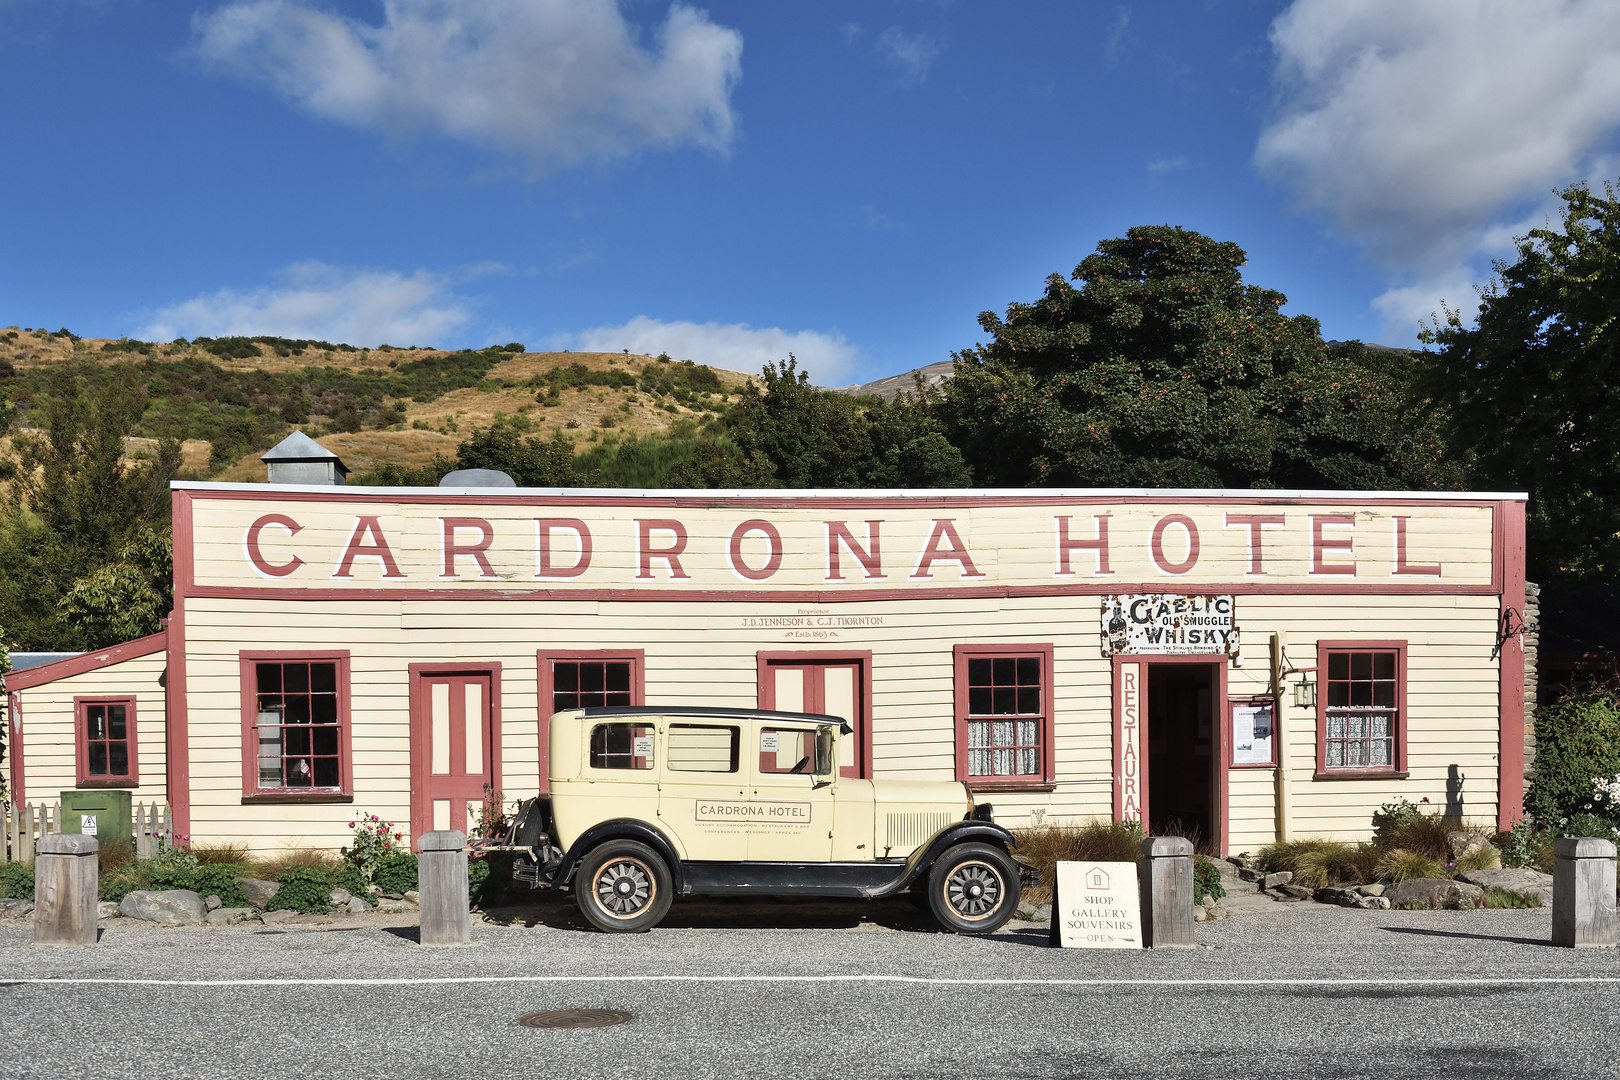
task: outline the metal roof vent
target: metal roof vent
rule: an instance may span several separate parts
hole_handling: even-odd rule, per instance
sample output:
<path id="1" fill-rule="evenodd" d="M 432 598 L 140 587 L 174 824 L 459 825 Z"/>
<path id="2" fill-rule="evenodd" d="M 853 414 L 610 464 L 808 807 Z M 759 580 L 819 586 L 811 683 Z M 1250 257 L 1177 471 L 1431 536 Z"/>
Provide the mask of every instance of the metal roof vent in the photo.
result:
<path id="1" fill-rule="evenodd" d="M 295 431 L 261 457 L 267 467 L 269 483 L 287 485 L 345 485 L 348 470 L 336 454 L 325 448 L 299 430 Z"/>
<path id="2" fill-rule="evenodd" d="M 487 469 L 465 469 L 450 472 L 440 479 L 438 486 L 449 488 L 513 488 L 517 486 L 511 476 L 503 471 Z"/>

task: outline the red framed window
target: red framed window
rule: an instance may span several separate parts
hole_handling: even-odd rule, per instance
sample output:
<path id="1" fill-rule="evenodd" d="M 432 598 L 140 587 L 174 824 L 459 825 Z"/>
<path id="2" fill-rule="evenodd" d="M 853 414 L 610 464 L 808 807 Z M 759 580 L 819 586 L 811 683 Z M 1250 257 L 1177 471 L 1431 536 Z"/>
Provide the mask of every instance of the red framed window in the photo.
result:
<path id="1" fill-rule="evenodd" d="M 542 650 L 537 653 L 540 792 L 548 793 L 550 749 L 549 720 L 553 713 L 578 708 L 644 705 L 644 650 Z M 617 762 L 622 751 L 621 741 L 628 736 L 632 752 L 636 734 L 603 734 L 612 744 L 604 743 L 600 750 Z M 614 764 L 592 767 L 622 767 Z"/>
<path id="2" fill-rule="evenodd" d="M 349 655 L 346 651 L 329 653 L 274 652 L 241 654 L 244 770 L 243 783 L 244 798 L 292 801 L 352 796 L 352 772 L 350 724 Z"/>
<path id="3" fill-rule="evenodd" d="M 1055 769 L 1052 691 L 1053 649 L 1048 645 L 959 645 L 955 650 L 957 778 L 980 790 L 1052 785 Z"/>
<path id="4" fill-rule="evenodd" d="M 1318 778 L 1406 775 L 1406 642 L 1319 642 L 1318 647 Z"/>
<path id="5" fill-rule="evenodd" d="M 75 698 L 77 781 L 78 787 L 115 787 L 138 786 L 139 778 L 136 730 L 136 703 L 133 697 L 97 698 Z"/>

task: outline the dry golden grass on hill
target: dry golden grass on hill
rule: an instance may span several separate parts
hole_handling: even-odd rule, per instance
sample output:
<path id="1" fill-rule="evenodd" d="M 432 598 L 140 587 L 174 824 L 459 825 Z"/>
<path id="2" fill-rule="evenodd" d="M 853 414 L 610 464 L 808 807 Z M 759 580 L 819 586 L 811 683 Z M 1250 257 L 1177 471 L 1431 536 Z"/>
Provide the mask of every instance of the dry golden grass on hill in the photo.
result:
<path id="1" fill-rule="evenodd" d="M 580 365 L 592 372 L 619 371 L 638 376 L 649 366 L 662 366 L 655 357 L 620 353 L 541 352 L 513 354 L 497 363 L 478 386 L 456 388 L 426 403 L 399 398 L 406 420 L 388 428 L 345 433 L 332 431 L 330 418 L 314 414 L 302 429 L 339 455 L 353 474 L 365 473 L 383 463 L 419 468 L 439 454 L 454 458 L 456 446 L 477 428 L 486 427 L 502 416 L 522 418 L 531 433 L 547 439 L 558 430 L 584 449 L 609 432 L 641 435 L 662 432 L 679 419 L 700 420 L 712 410 L 704 406 L 734 402 L 750 375 L 712 368 L 724 392 L 682 404 L 629 387 L 567 386 L 549 401 L 538 400 L 543 391 L 532 383 L 555 369 Z M 449 355 L 449 350 L 384 348 L 352 351 L 310 348 L 284 356 L 262 343 L 257 357 L 222 358 L 194 345 L 153 344 L 148 353 L 126 351 L 113 339 L 72 339 L 20 333 L 17 339 L 0 345 L 0 353 L 21 369 L 59 364 L 87 355 L 104 364 L 202 359 L 227 370 L 283 373 L 311 366 L 378 373 L 418 360 Z M 266 476 L 256 450 L 209 477 L 224 482 L 261 482 Z M 185 468 L 194 475 L 207 475 L 211 445 L 204 440 L 188 440 L 184 448 Z M 136 439 L 130 449 L 139 451 L 148 440 Z"/>

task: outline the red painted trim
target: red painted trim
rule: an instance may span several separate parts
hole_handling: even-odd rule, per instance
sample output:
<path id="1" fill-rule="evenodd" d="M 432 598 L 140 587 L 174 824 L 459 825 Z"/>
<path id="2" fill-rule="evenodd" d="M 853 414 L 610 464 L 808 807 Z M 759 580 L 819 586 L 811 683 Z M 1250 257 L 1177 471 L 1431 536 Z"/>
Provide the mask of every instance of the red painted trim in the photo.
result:
<path id="1" fill-rule="evenodd" d="M 76 766 L 76 787 L 84 788 L 139 787 L 139 748 L 137 733 L 135 695 L 113 695 L 103 696 L 74 696 L 74 735 Z M 130 763 L 130 773 L 124 776 L 95 778 L 90 776 L 88 768 L 88 749 L 83 709 L 88 704 L 121 705 L 126 706 L 126 734 Z"/>
<path id="2" fill-rule="evenodd" d="M 1212 703 L 1219 709 L 1228 696 L 1229 666 L 1224 656 L 1204 654 L 1179 655 L 1161 654 L 1134 654 L 1115 658 L 1116 664 L 1121 661 L 1139 661 L 1143 664 L 1141 694 L 1142 800 L 1144 820 L 1151 822 L 1151 770 L 1148 763 L 1150 739 L 1150 704 L 1151 666 L 1171 664 L 1180 665 L 1206 664 L 1215 669 L 1216 676 L 1212 688 Z M 1229 775 L 1226 764 L 1229 753 L 1225 727 L 1219 715 L 1212 717 L 1211 767 L 1212 771 L 1211 814 L 1217 821 L 1218 852 L 1223 855 L 1227 852 L 1230 838 Z"/>
<path id="3" fill-rule="evenodd" d="M 757 676 L 756 700 L 758 708 L 770 710 L 776 708 L 774 680 L 767 677 L 771 665 L 857 665 L 860 672 L 860 723 L 856 731 L 860 741 L 857 747 L 857 760 L 854 778 L 870 779 L 873 775 L 873 652 L 869 650 L 840 650 L 823 652 L 807 651 L 760 651 L 756 654 Z M 821 704 L 819 700 L 805 702 L 806 711 L 818 711 Z"/>
<path id="4" fill-rule="evenodd" d="M 1019 790 L 1032 787 L 1049 789 L 1056 781 L 1055 748 L 1055 727 L 1054 646 L 1050 643 L 997 643 L 993 644 L 958 644 L 953 647 L 953 682 L 956 779 L 979 790 L 993 786 L 1000 790 Z M 968 773 L 968 687 L 967 664 L 971 657 L 1018 656 L 1037 656 L 1041 659 L 1043 702 L 1043 715 L 1040 720 L 1041 771 L 1038 775 L 1026 778 L 1002 776 L 973 776 Z"/>
<path id="5" fill-rule="evenodd" d="M 1315 781 L 1335 781 L 1376 779 L 1380 780 L 1395 779 L 1407 779 L 1411 773 L 1404 770 L 1394 771 L 1375 769 L 1336 769 L 1325 772 L 1315 771 L 1312 778 Z"/>
<path id="6" fill-rule="evenodd" d="M 893 600 L 996 599 L 1052 596 L 1083 596 L 1164 592 L 1165 580 L 1153 582 L 1086 582 L 1025 586 L 921 586 L 905 588 L 825 590 L 809 589 L 792 590 L 652 588 L 525 588 L 506 583 L 499 587 L 434 588 L 312 587 L 202 586 L 187 595 L 201 598 L 289 600 L 294 601 L 443 601 L 496 600 L 579 602 L 707 602 L 721 600 L 748 602 L 819 604 Z M 1182 586 L 1184 590 L 1226 595 L 1459 595 L 1499 595 L 1498 584 L 1440 585 L 1405 582 L 1374 582 L 1362 579 L 1353 584 L 1226 582 L 1199 583 Z"/>
<path id="7" fill-rule="evenodd" d="M 1281 709 L 1280 701 L 1270 695 L 1256 695 L 1248 697 L 1230 699 L 1225 702 L 1222 719 L 1222 737 L 1227 748 L 1226 767 L 1236 769 L 1275 769 L 1277 765 L 1277 727 L 1280 723 Z M 1233 707 L 1237 705 L 1256 705 L 1270 702 L 1273 713 L 1273 735 L 1271 743 L 1271 758 L 1267 763 L 1239 763 L 1235 761 L 1235 740 L 1233 736 Z"/>
<path id="8" fill-rule="evenodd" d="M 467 675 L 488 677 L 490 681 L 488 700 L 490 719 L 487 748 L 490 780 L 493 792 L 503 792 L 502 762 L 504 755 L 501 724 L 502 664 L 498 660 L 473 663 L 413 663 L 408 665 L 411 799 L 411 819 L 403 830 L 410 839 L 412 850 L 417 850 L 420 836 L 429 830 L 432 816 L 428 786 L 430 764 L 427 753 L 429 716 L 423 689 L 424 678 L 439 675 Z"/>
<path id="9" fill-rule="evenodd" d="M 8 690 L 15 692 L 51 683 L 62 679 L 87 673 L 129 660 L 163 651 L 167 646 L 167 631 L 160 632 L 106 649 L 91 652 L 7 674 L 5 679 Z"/>
<path id="10" fill-rule="evenodd" d="M 615 661 L 628 662 L 631 666 L 631 703 L 633 707 L 645 706 L 645 650 L 638 649 L 580 650 L 541 649 L 537 652 L 538 770 L 539 794 L 549 794 L 549 772 L 550 752 L 549 737 L 554 688 L 554 675 L 551 662 L 559 660 Z"/>
<path id="11" fill-rule="evenodd" d="M 174 489 L 203 498 L 228 501 L 297 502 L 370 502 L 437 505 L 586 506 L 706 508 L 729 506 L 771 508 L 822 507 L 847 509 L 988 507 L 993 506 L 1090 506 L 1116 504 L 1243 505 L 1288 507 L 1304 505 L 1343 506 L 1437 506 L 1496 507 L 1506 497 L 1517 502 L 1526 497 L 1516 493 L 1464 493 L 1455 497 L 1421 498 L 1412 493 L 1290 491 L 1270 494 L 1257 490 L 1189 494 L 1173 488 L 1160 492 L 1119 493 L 1106 489 L 1088 494 L 975 494 L 783 495 L 760 492 L 728 495 L 717 490 L 686 494 L 628 495 L 567 491 L 502 495 L 491 489 L 474 494 L 418 489 L 374 489 L 340 488 L 310 490 L 179 482 Z"/>
<path id="12" fill-rule="evenodd" d="M 10 726 L 7 743 L 10 772 L 9 798 L 14 805 L 21 805 L 26 801 L 23 744 L 21 733 L 21 714 L 20 699 L 15 692 L 8 690 L 8 717 L 7 721 Z"/>
<path id="13" fill-rule="evenodd" d="M 1114 821 L 1141 820 L 1145 828 L 1147 817 L 1147 773 L 1144 761 L 1147 745 L 1145 736 L 1146 669 L 1141 657 L 1116 655 L 1112 658 L 1113 776 L 1112 789 L 1113 817 Z M 1128 771 L 1126 757 L 1125 720 L 1128 707 L 1135 709 L 1136 760 Z M 1136 788 L 1136 816 L 1128 818 L 1125 802 L 1125 789 L 1129 779 Z M 1135 665 L 1134 686 L 1127 685 L 1125 667 Z"/>
<path id="14" fill-rule="evenodd" d="M 1503 644 L 1499 657 L 1499 784 L 1497 829 L 1506 831 L 1522 816 L 1524 791 L 1525 659 L 1522 635 L 1516 635 Z M 1522 618 L 1525 604 L 1525 503 L 1513 501 L 1501 503 L 1498 515 L 1503 521 L 1505 540 L 1502 550 L 1505 583 L 1501 603 L 1504 612 L 1510 608 Z"/>
<path id="15" fill-rule="evenodd" d="M 308 794 L 311 799 L 336 795 L 353 795 L 353 781 L 350 658 L 349 650 L 257 650 L 239 652 L 242 773 L 242 797 L 244 802 L 272 800 L 279 802 L 304 802 L 304 794 L 281 789 L 261 790 L 258 786 L 258 761 L 256 728 L 256 672 L 253 665 L 258 662 L 333 662 L 337 664 L 337 692 L 340 770 L 340 787 L 335 791 L 329 788 L 311 789 Z"/>
<path id="16" fill-rule="evenodd" d="M 1320 779 L 1324 774 L 1338 776 L 1348 779 L 1369 777 L 1404 778 L 1407 774 L 1407 737 L 1410 720 L 1407 707 L 1408 665 L 1408 643 L 1403 640 L 1319 640 L 1316 644 L 1317 701 L 1316 706 L 1316 778 Z M 1328 653 L 1350 651 L 1394 651 L 1397 655 L 1397 719 L 1394 743 L 1394 761 L 1391 769 L 1328 769 L 1325 759 L 1327 694 Z"/>
<path id="17" fill-rule="evenodd" d="M 185 606 L 195 587 L 195 548 L 193 496 L 189 491 L 174 491 L 172 505 L 172 524 L 174 579 L 174 606 L 168 622 L 167 683 L 165 688 L 166 790 L 175 832 L 189 835 L 191 806 L 189 725 L 188 666 Z"/>

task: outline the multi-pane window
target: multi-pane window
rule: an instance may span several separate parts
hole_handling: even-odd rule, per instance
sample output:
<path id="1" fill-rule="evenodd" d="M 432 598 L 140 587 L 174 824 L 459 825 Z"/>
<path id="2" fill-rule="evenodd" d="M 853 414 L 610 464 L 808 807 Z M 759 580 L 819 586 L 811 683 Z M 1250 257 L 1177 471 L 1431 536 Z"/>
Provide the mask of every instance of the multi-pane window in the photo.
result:
<path id="1" fill-rule="evenodd" d="M 1395 769 L 1399 713 L 1399 653 L 1394 650 L 1369 650 L 1365 651 L 1330 651 L 1326 653 L 1324 767 L 1328 769 Z"/>
<path id="2" fill-rule="evenodd" d="M 632 706 L 632 663 L 627 660 L 552 660 L 553 687 L 553 712 L 578 708 Z"/>
<path id="3" fill-rule="evenodd" d="M 590 740 L 589 763 L 592 769 L 650 769 L 653 764 L 655 729 L 652 725 L 625 723 L 596 724 L 592 729 Z"/>
<path id="4" fill-rule="evenodd" d="M 1041 655 L 968 655 L 965 667 L 966 694 L 965 727 L 966 741 L 966 772 L 969 778 L 1014 778 L 1037 779 L 1042 778 L 1046 721 L 1048 713 L 1045 661 Z"/>
<path id="5" fill-rule="evenodd" d="M 133 703 L 128 701 L 81 701 L 78 708 L 82 761 L 80 783 L 127 781 L 134 779 L 136 773 L 133 722 Z"/>
<path id="6" fill-rule="evenodd" d="M 343 775 L 337 663 L 329 661 L 298 661 L 280 662 L 259 660 L 253 664 L 256 687 L 257 785 L 260 791 L 340 789 Z"/>

